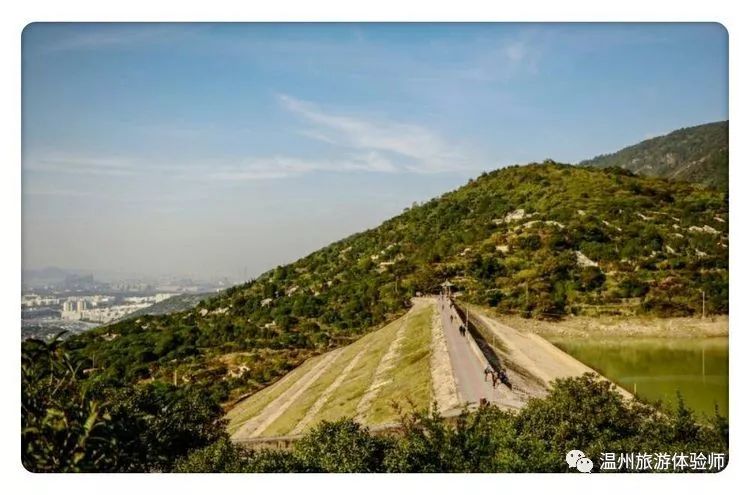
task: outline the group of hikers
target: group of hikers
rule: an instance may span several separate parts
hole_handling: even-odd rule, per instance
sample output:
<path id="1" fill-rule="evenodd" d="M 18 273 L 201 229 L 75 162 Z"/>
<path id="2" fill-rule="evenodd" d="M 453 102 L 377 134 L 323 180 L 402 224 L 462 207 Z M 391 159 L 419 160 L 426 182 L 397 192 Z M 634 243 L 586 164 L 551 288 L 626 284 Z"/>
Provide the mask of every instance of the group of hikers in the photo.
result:
<path id="1" fill-rule="evenodd" d="M 511 388 L 510 382 L 506 373 L 505 370 L 501 369 L 498 371 L 496 371 L 488 364 L 484 370 L 484 378 L 486 382 L 489 376 L 491 379 L 493 388 L 497 388 L 496 387 L 498 383 L 502 383 Z"/>
<path id="2" fill-rule="evenodd" d="M 484 380 L 487 381 L 488 377 L 491 378 L 493 388 L 496 388 L 498 383 L 502 383 L 511 388 L 511 384 L 509 379 L 505 370 L 501 368 L 497 371 L 488 363 L 484 371 Z M 450 311 L 449 318 L 452 325 L 454 323 L 454 319 L 458 321 L 458 330 L 462 338 L 466 336 L 468 321 L 465 325 L 458 316 L 454 301 L 449 297 L 443 296 L 443 300 L 441 303 L 441 309 L 445 309 L 446 302 L 448 303 Z"/>
<path id="3" fill-rule="evenodd" d="M 466 327 L 463 323 L 459 323 L 458 330 L 461 336 L 464 337 L 466 336 Z M 450 315 L 450 320 L 452 324 L 454 320 L 454 316 L 452 312 Z"/>

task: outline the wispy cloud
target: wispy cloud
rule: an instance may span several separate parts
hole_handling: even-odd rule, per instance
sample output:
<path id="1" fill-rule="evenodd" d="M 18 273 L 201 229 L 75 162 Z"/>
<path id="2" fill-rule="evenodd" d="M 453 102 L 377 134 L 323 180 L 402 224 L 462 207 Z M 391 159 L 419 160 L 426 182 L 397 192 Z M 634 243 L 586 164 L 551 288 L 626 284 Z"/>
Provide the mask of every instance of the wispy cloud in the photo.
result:
<path id="1" fill-rule="evenodd" d="M 386 173 L 398 172 L 399 168 L 383 154 L 373 151 L 367 152 L 355 152 L 329 159 L 296 157 L 280 155 L 267 157 L 257 157 L 192 160 L 168 160 L 156 161 L 140 157 L 136 157 L 75 155 L 63 153 L 37 155 L 24 161 L 24 171 L 62 176 L 69 175 L 73 176 L 92 175 L 107 177 L 117 180 L 123 178 L 143 178 L 152 179 L 158 174 L 165 180 L 212 181 L 241 181 L 285 178 L 319 171 L 336 172 L 353 172 L 360 171 Z M 90 191 L 81 192 L 69 189 L 51 188 L 52 189 L 28 191 L 30 194 L 68 196 L 91 195 Z"/>
<path id="2" fill-rule="evenodd" d="M 64 174 L 118 176 L 127 176 L 132 175 L 138 171 L 138 165 L 130 159 L 116 156 L 102 156 L 80 155 L 56 152 L 32 155 L 24 159 L 23 167 L 25 171 Z"/>
<path id="3" fill-rule="evenodd" d="M 428 173 L 454 171 L 480 165 L 476 160 L 472 161 L 462 146 L 449 142 L 438 133 L 423 126 L 381 118 L 376 119 L 324 111 L 318 105 L 281 94 L 278 99 L 284 109 L 301 118 L 308 125 L 298 132 L 305 137 L 328 144 L 331 149 L 318 155 L 294 156 L 287 154 L 275 154 L 267 156 L 246 156 L 194 159 L 189 160 L 163 157 L 156 160 L 134 155 L 96 155 L 55 152 L 30 153 L 24 160 L 24 171 L 48 175 L 101 176 L 117 180 L 121 178 L 154 178 L 155 174 L 169 181 L 178 180 L 223 182 L 280 179 L 318 172 L 352 173 L 357 172 L 384 173 Z M 200 132 L 190 129 L 189 136 L 199 136 Z M 37 194 L 57 194 L 56 190 Z M 67 195 L 67 191 L 59 191 L 60 195 Z"/>
<path id="4" fill-rule="evenodd" d="M 382 154 L 390 155 L 393 167 L 400 170 L 418 172 L 430 172 L 450 170 L 460 168 L 466 164 L 466 158 L 460 146 L 450 143 L 436 132 L 423 126 L 385 119 L 369 119 L 359 116 L 341 114 L 324 111 L 317 105 L 286 95 L 280 95 L 279 99 L 284 108 L 300 117 L 313 127 L 302 130 L 306 136 L 333 145 L 371 155 L 375 154 L 383 160 Z"/>
<path id="5" fill-rule="evenodd" d="M 276 179 L 300 175 L 317 171 L 340 172 L 347 172 L 362 171 L 388 173 L 397 172 L 398 168 L 389 160 L 376 152 L 357 154 L 335 159 L 306 159 L 284 156 L 278 156 L 267 158 L 256 158 L 245 160 L 235 164 L 205 164 L 201 167 L 195 167 L 192 172 L 186 173 L 185 177 L 190 178 L 202 177 L 215 180 L 232 181 L 271 179 Z M 198 175 L 195 170 L 202 170 Z"/>
<path id="6" fill-rule="evenodd" d="M 280 153 L 265 155 L 243 154 L 235 151 L 233 156 L 195 158 L 187 160 L 178 153 L 167 153 L 155 158 L 128 151 L 120 154 L 93 154 L 54 150 L 33 150 L 24 156 L 24 171 L 38 175 L 43 174 L 48 177 L 77 176 L 93 176 L 108 177 L 116 181 L 120 179 L 153 179 L 157 175 L 166 181 L 182 180 L 197 181 L 204 180 L 222 182 L 279 179 L 318 172 L 352 173 L 359 172 L 382 173 L 430 173 L 463 170 L 481 166 L 481 162 L 459 143 L 450 141 L 434 130 L 422 125 L 386 118 L 325 110 L 318 104 L 283 94 L 277 97 L 283 110 L 299 118 L 304 123 L 296 132 L 304 137 L 327 144 L 331 149 L 299 155 Z M 215 132 L 222 127 L 191 126 L 183 123 L 176 126 L 151 124 L 150 132 L 154 130 L 184 139 L 198 139 L 207 132 Z M 54 189 L 36 194 L 69 195 L 69 191 Z"/>

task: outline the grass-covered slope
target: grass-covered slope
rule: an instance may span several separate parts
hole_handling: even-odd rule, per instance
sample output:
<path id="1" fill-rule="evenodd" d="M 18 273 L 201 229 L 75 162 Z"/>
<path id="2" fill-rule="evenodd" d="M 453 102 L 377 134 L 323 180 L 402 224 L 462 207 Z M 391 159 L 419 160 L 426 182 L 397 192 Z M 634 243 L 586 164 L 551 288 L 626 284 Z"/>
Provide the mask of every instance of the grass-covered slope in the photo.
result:
<path id="1" fill-rule="evenodd" d="M 355 417 L 364 425 L 379 425 L 398 421 L 398 413 L 393 404 L 406 408 L 427 409 L 433 401 L 430 373 L 430 339 L 433 313 L 436 309 L 434 304 L 419 303 L 411 312 L 399 319 L 345 347 L 312 359 L 279 381 L 236 405 L 228 414 L 228 431 L 238 439 L 299 434 L 307 431 L 324 420 L 334 421 L 346 417 Z"/>
<path id="2" fill-rule="evenodd" d="M 729 144 L 729 121 L 721 121 L 677 130 L 663 136 L 652 138 L 614 153 L 598 156 L 590 160 L 582 161 L 581 165 L 599 167 L 621 167 L 640 174 L 699 183 L 727 191 L 729 176 L 728 160 Z"/>
<path id="3" fill-rule="evenodd" d="M 273 269 L 248 284 L 234 287 L 185 311 L 161 316 L 145 316 L 96 329 L 66 342 L 91 360 L 90 380 L 112 385 L 148 379 L 203 384 L 219 399 L 226 400 L 267 385 L 312 356 L 343 345 L 405 313 L 409 299 L 418 292 L 432 292 L 446 279 L 451 279 L 470 301 L 522 316 L 555 318 L 570 313 L 588 313 L 601 310 L 664 315 L 700 314 L 703 290 L 708 313 L 728 312 L 728 205 L 726 193 L 697 185 L 635 175 L 623 170 L 566 166 L 550 162 L 488 172 L 456 190 L 411 209 L 373 229 L 345 238 L 290 264 Z"/>

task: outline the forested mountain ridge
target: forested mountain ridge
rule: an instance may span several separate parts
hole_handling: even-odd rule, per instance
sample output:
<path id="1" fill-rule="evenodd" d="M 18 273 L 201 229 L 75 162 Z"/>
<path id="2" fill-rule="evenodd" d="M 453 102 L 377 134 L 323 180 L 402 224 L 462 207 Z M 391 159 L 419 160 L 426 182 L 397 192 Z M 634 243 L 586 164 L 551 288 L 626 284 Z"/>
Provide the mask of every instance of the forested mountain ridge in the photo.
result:
<path id="1" fill-rule="evenodd" d="M 610 311 L 637 311 L 657 315 L 698 314 L 701 310 L 701 291 L 705 291 L 709 313 L 728 312 L 728 199 L 724 192 L 688 183 L 638 176 L 621 169 L 600 169 L 547 163 L 505 168 L 484 174 L 460 188 L 407 210 L 377 227 L 338 241 L 293 263 L 270 270 L 252 282 L 232 288 L 185 311 L 167 315 L 143 316 L 93 330 L 66 341 L 65 347 L 89 362 L 88 381 L 104 387 L 147 381 L 189 383 L 203 386 L 218 400 L 229 400 L 267 385 L 309 357 L 348 342 L 404 312 L 415 293 L 435 291 L 440 283 L 449 278 L 469 301 L 528 316 L 552 318 L 602 307 Z"/>
<path id="2" fill-rule="evenodd" d="M 729 121 L 722 121 L 677 130 L 665 135 L 646 140 L 611 154 L 601 155 L 589 160 L 582 161 L 580 165 L 604 168 L 616 166 L 627 169 L 639 174 L 700 183 L 728 191 L 729 170 L 728 166 L 729 146 Z"/>

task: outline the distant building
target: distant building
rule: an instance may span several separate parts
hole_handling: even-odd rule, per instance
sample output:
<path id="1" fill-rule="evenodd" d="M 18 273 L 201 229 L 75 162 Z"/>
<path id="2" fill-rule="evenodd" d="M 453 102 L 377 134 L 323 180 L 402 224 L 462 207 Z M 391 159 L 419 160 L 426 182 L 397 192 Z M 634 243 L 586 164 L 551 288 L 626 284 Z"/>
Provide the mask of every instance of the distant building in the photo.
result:
<path id="1" fill-rule="evenodd" d="M 51 306 L 55 305 L 60 304 L 60 300 L 58 298 L 50 297 L 44 297 L 33 293 L 31 294 L 23 294 L 22 299 L 21 306 L 24 308 L 31 308 L 36 307 Z"/>
<path id="2" fill-rule="evenodd" d="M 63 302 L 61 314 L 61 318 L 67 320 L 79 320 L 83 319 L 83 314 L 87 307 L 85 300 L 68 300 Z"/>
<path id="3" fill-rule="evenodd" d="M 154 301 L 157 303 L 173 297 L 176 294 L 170 293 L 159 293 L 154 296 Z"/>

